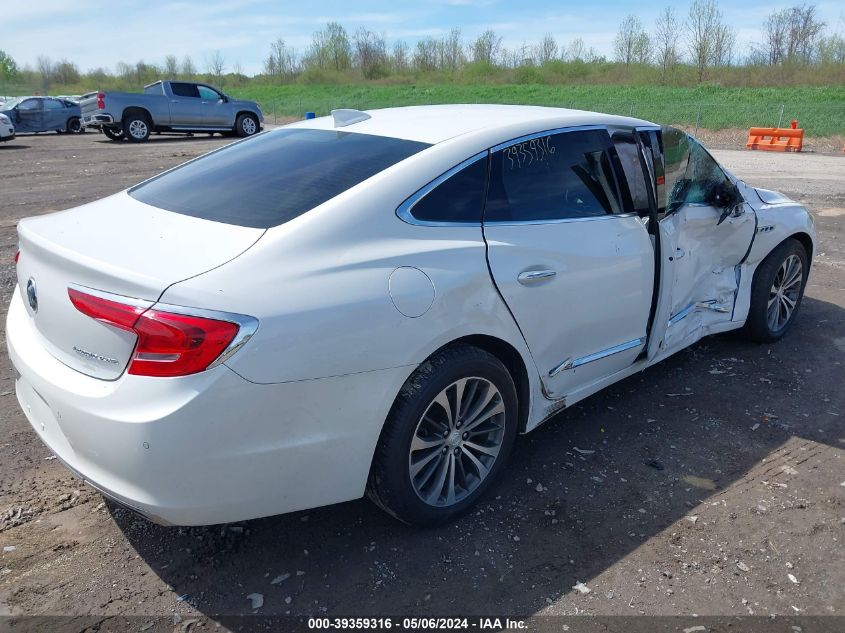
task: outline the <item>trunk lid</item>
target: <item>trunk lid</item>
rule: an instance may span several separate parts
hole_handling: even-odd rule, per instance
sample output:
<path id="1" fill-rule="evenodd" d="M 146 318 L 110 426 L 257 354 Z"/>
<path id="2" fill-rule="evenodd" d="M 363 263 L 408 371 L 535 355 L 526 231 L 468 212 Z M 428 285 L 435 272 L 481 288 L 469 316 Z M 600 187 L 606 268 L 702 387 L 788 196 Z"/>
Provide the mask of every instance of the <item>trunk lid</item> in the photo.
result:
<path id="1" fill-rule="evenodd" d="M 72 210 L 22 220 L 18 226 L 20 256 L 17 268 L 18 288 L 34 327 L 45 348 L 60 361 L 74 369 L 97 378 L 113 380 L 122 374 L 135 347 L 136 338 L 134 334 L 97 321 L 79 312 L 68 298 L 68 286 L 123 296 L 141 307 L 152 306 L 169 285 L 203 273 L 235 258 L 253 245 L 263 235 L 264 230 L 219 223 L 170 212 L 141 203 L 124 192 Z"/>
<path id="2" fill-rule="evenodd" d="M 98 92 L 83 94 L 79 101 L 79 104 L 82 116 L 95 114 L 99 110 L 98 105 L 98 97 L 97 99 Z"/>

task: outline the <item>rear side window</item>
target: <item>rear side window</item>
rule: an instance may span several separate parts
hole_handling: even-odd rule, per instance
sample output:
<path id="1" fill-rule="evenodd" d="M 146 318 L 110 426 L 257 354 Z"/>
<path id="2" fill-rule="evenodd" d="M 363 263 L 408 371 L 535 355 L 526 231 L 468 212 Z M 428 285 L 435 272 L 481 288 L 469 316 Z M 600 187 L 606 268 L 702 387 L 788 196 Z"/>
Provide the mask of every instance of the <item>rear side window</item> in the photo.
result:
<path id="1" fill-rule="evenodd" d="M 231 145 L 181 166 L 130 190 L 129 195 L 146 204 L 185 215 L 224 223 L 257 228 L 268 228 L 282 224 L 304 213 L 389 167 L 428 147 L 428 144 L 395 138 L 328 130 L 302 129 L 283 129 L 259 135 Z"/>
<path id="2" fill-rule="evenodd" d="M 609 153 L 612 148 L 607 130 L 582 130 L 543 136 L 516 143 L 492 154 L 489 191 L 485 213 L 485 222 L 550 221 L 560 219 L 592 217 L 621 212 L 617 190 Z"/>
<path id="3" fill-rule="evenodd" d="M 438 184 L 411 206 L 410 212 L 414 219 L 426 222 L 449 223 L 480 223 L 484 204 L 484 193 L 487 175 L 487 163 L 486 156 L 477 160 L 459 170 Z"/>
<path id="4" fill-rule="evenodd" d="M 199 98 L 200 96 L 197 86 L 193 84 L 181 83 L 175 82 L 177 83 L 171 83 L 171 90 L 174 96 L 194 98 Z"/>

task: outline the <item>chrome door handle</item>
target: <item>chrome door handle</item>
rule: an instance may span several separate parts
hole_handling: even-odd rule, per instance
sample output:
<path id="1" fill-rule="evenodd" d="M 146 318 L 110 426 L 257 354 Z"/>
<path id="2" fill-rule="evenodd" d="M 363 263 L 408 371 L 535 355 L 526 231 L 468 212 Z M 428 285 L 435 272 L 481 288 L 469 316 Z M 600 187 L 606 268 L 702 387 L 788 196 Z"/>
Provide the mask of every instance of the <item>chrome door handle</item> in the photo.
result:
<path id="1" fill-rule="evenodd" d="M 530 285 L 537 282 L 554 277 L 556 275 L 556 271 L 552 270 L 530 270 L 519 273 L 518 278 L 519 283 L 526 285 Z"/>
<path id="2" fill-rule="evenodd" d="M 684 250 L 680 248 L 676 248 L 675 251 L 675 260 L 683 258 L 686 254 Z"/>

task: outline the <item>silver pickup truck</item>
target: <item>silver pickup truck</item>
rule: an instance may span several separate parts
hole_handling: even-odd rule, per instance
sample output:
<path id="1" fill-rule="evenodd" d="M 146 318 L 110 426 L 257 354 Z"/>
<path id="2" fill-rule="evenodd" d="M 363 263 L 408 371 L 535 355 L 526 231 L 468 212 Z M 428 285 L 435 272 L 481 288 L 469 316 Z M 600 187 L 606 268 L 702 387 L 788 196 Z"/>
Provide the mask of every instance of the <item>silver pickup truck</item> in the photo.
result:
<path id="1" fill-rule="evenodd" d="M 143 93 L 112 92 L 96 92 L 83 95 L 80 101 L 83 126 L 99 129 L 112 140 L 119 141 L 126 139 L 135 142 L 145 142 L 152 132 L 199 132 L 233 134 L 240 136 L 249 136 L 260 131 L 263 125 L 263 115 L 257 103 L 233 99 L 213 87 L 199 83 L 183 81 L 159 81 L 145 86 Z"/>

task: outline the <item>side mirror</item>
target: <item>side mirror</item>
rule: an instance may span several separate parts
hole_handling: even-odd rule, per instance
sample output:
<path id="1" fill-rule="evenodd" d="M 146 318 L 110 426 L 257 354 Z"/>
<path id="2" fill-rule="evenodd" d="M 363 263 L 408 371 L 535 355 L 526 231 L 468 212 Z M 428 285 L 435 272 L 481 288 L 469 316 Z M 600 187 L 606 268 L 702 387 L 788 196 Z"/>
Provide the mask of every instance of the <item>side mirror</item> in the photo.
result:
<path id="1" fill-rule="evenodd" d="M 229 101 L 229 100 L 228 96 L 224 95 L 221 95 L 220 100 L 224 103 L 228 103 Z"/>
<path id="2" fill-rule="evenodd" d="M 711 206 L 722 210 L 717 225 L 721 225 L 727 217 L 731 216 L 744 201 L 743 197 L 739 190 L 734 183 L 727 180 L 716 185 L 708 192 L 707 201 Z"/>

